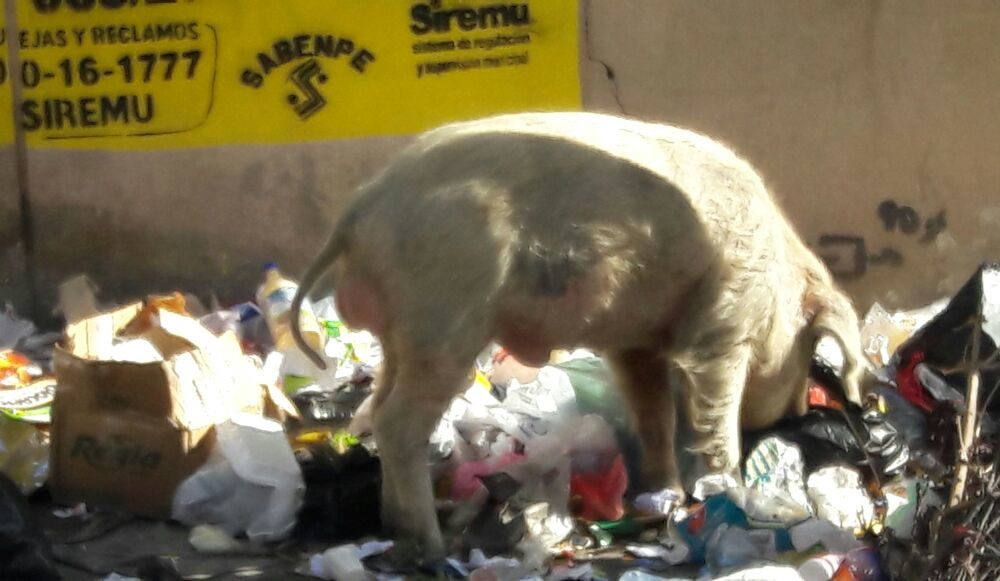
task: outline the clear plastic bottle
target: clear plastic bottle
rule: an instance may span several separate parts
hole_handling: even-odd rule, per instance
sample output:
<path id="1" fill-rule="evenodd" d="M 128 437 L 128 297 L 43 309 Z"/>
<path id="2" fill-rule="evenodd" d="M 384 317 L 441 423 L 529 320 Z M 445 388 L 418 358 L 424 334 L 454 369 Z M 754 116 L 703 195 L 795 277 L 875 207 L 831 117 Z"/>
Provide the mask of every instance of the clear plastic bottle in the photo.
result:
<path id="1" fill-rule="evenodd" d="M 291 329 L 290 309 L 299 285 L 282 274 L 274 263 L 267 263 L 264 268 L 264 281 L 257 290 L 256 301 L 263 313 L 277 350 L 286 353 L 296 348 Z M 318 353 L 324 353 L 324 338 L 322 329 L 312 309 L 311 302 L 307 298 L 302 304 L 300 311 L 300 325 L 303 337 L 307 343 Z"/>

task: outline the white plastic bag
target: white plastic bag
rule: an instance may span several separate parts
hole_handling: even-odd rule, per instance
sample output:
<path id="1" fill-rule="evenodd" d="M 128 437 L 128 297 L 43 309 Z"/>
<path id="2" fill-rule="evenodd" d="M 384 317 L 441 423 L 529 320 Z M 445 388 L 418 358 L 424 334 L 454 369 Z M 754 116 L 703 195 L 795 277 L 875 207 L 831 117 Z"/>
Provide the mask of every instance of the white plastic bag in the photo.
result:
<path id="1" fill-rule="evenodd" d="M 285 538 L 294 527 L 305 489 L 302 474 L 280 423 L 258 416 L 240 415 L 216 426 L 217 442 L 208 461 L 177 488 L 172 509 L 173 518 L 189 526 L 204 524 L 215 525 L 234 536 L 244 532 L 252 542 L 267 542 Z"/>

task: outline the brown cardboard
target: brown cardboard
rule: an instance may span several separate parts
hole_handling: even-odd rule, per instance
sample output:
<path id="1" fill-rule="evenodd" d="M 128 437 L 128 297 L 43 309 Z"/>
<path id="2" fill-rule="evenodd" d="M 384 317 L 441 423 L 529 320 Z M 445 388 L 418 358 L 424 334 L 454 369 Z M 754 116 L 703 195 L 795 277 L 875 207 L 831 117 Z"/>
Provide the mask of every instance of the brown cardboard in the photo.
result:
<path id="1" fill-rule="evenodd" d="M 165 361 L 149 363 L 109 361 L 115 338 L 143 308 L 138 303 L 82 320 L 66 328 L 67 342 L 55 349 L 54 364 L 58 384 L 52 409 L 51 473 L 49 482 L 54 497 L 61 502 L 85 502 L 122 508 L 134 513 L 154 517 L 169 517 L 173 493 L 177 485 L 204 463 L 214 442 L 214 425 L 237 412 L 261 414 L 268 405 L 257 368 L 242 353 L 233 336 L 216 337 L 192 318 L 162 310 L 156 316 L 157 325 L 141 334 L 163 353 Z"/>

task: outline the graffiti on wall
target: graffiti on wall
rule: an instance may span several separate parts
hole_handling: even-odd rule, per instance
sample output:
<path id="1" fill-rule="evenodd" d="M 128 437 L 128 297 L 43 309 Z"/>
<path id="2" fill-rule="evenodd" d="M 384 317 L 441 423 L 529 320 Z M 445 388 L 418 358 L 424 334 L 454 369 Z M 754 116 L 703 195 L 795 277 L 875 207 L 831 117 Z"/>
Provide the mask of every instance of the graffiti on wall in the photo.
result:
<path id="1" fill-rule="evenodd" d="M 889 245 L 873 248 L 865 236 L 851 233 L 824 233 L 819 236 L 815 244 L 810 245 L 824 261 L 834 276 L 842 280 L 853 280 L 861 278 L 873 268 L 888 267 L 901 267 L 905 262 L 905 255 L 895 245 Z M 923 216 L 913 207 L 900 204 L 893 200 L 885 200 L 877 206 L 875 213 L 887 233 L 896 234 L 909 238 L 915 238 L 919 244 L 930 244 L 947 228 L 946 210 Z"/>

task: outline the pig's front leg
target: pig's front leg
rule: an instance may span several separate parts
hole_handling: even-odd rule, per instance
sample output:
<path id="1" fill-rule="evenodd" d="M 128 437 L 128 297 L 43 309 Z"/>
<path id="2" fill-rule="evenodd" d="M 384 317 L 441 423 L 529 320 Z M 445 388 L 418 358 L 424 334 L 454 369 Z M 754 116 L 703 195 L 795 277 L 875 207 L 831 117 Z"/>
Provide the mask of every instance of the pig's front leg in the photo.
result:
<path id="1" fill-rule="evenodd" d="M 711 472 L 728 474 L 740 481 L 741 477 L 739 469 L 740 457 L 740 407 L 750 362 L 751 350 L 748 345 L 726 346 L 711 354 L 702 352 L 693 360 L 687 359 L 681 373 L 686 385 L 684 394 L 691 426 L 695 434 L 694 452 L 701 452 Z"/>
<path id="2" fill-rule="evenodd" d="M 643 451 L 642 486 L 649 490 L 657 490 L 668 487 L 683 495 L 683 491 L 674 447 L 676 435 L 676 412 L 669 379 L 668 362 L 661 349 L 636 349 L 607 354 L 607 360 L 614 373 L 619 388 L 629 406 L 634 426 L 640 437 Z"/>

